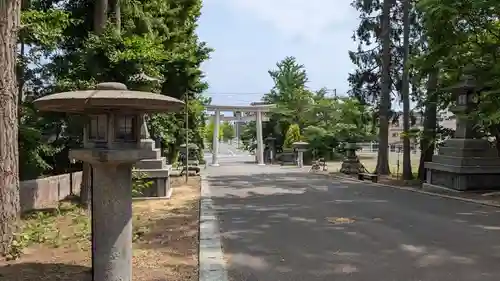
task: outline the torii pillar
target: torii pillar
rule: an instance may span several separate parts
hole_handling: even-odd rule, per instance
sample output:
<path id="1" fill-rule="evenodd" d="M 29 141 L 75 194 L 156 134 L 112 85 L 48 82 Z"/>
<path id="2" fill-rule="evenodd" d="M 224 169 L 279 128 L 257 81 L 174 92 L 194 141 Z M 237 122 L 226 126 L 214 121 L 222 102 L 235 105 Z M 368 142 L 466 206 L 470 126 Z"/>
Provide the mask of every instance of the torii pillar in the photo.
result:
<path id="1" fill-rule="evenodd" d="M 262 121 L 262 113 L 260 110 L 256 112 L 256 124 L 257 144 L 257 161 L 259 166 L 263 166 L 265 165 L 264 160 L 264 146 L 263 142 Z"/>
<path id="2" fill-rule="evenodd" d="M 212 157 L 212 161 L 211 166 L 215 166 L 215 167 L 219 166 L 218 156 L 219 152 L 219 137 L 220 117 L 220 110 L 215 110 L 214 123 L 213 136 Z"/>

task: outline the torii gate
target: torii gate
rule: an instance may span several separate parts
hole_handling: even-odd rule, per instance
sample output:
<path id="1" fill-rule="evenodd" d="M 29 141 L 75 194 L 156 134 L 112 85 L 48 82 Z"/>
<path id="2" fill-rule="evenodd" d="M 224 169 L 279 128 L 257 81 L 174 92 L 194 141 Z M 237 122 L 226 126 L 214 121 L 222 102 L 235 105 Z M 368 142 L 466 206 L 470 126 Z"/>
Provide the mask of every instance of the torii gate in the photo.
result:
<path id="1" fill-rule="evenodd" d="M 272 104 L 256 104 L 258 103 L 247 106 L 238 106 L 216 105 L 206 105 L 206 111 L 215 111 L 214 118 L 213 143 L 212 160 L 211 166 L 219 166 L 218 156 L 219 150 L 219 139 L 218 139 L 220 123 L 221 111 L 242 112 L 255 112 L 256 118 L 257 147 L 257 159 L 258 165 L 265 165 L 263 152 L 264 150 L 262 126 L 263 118 L 262 113 L 268 112 L 276 106 Z"/>

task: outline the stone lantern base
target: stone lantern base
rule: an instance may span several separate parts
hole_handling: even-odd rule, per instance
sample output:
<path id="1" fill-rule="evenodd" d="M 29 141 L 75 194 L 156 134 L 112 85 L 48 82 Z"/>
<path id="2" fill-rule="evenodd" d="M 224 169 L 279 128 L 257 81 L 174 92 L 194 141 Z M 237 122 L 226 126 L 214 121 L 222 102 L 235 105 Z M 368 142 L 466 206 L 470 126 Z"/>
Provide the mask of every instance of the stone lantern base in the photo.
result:
<path id="1" fill-rule="evenodd" d="M 355 156 L 350 156 L 345 158 L 342 163 L 341 166 L 340 172 L 346 174 L 357 174 L 361 172 L 363 172 L 363 166 L 358 157 L 359 156 L 353 155 Z"/>
<path id="2" fill-rule="evenodd" d="M 426 183 L 422 184 L 424 189 L 447 189 L 459 191 L 477 191 L 500 190 L 500 159 L 495 148 L 491 147 L 487 140 L 479 139 L 448 139 L 439 150 L 439 154 L 433 156 L 432 162 L 425 162 L 426 174 Z"/>

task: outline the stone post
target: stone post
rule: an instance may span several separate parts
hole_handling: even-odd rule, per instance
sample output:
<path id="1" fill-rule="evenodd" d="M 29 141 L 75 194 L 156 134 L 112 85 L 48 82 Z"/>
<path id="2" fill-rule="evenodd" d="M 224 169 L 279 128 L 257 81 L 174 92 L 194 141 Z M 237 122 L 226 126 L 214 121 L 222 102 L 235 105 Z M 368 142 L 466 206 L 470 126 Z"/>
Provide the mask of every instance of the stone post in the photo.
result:
<path id="1" fill-rule="evenodd" d="M 257 155 L 258 165 L 262 165 L 261 166 L 265 165 L 264 161 L 264 157 L 263 153 L 264 149 L 263 141 L 262 122 L 262 112 L 257 110 L 256 114 L 256 118 L 257 148 Z"/>
<path id="2" fill-rule="evenodd" d="M 218 156 L 219 152 L 219 136 L 220 116 L 220 110 L 215 110 L 214 122 L 213 139 L 212 159 L 212 163 L 211 166 L 219 166 Z"/>

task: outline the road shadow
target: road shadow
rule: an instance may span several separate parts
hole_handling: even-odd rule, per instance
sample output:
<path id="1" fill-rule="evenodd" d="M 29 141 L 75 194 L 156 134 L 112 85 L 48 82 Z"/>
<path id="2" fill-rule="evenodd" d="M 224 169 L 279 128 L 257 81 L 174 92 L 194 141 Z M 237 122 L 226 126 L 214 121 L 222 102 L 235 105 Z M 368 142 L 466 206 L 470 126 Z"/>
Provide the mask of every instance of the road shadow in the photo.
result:
<path id="1" fill-rule="evenodd" d="M 490 250 L 491 246 L 499 247 L 498 233 L 473 231 L 454 222 L 457 209 L 476 209 L 485 207 L 465 205 L 461 202 L 449 201 L 444 202 L 438 198 L 390 189 L 377 188 L 349 181 L 332 180 L 322 176 L 293 171 L 275 172 L 269 168 L 262 173 L 237 172 L 227 175 L 213 175 L 208 177 L 213 201 L 219 218 L 223 248 L 228 264 L 229 275 L 235 280 L 406 280 L 474 281 L 499 280 L 500 270 L 496 265 L 500 260 L 500 252 L 493 254 Z M 494 219 L 475 214 L 472 219 L 491 224 Z"/>
<path id="2" fill-rule="evenodd" d="M 14 263 L 0 266 L 0 280 L 3 281 L 92 281 L 92 272 L 90 267 L 76 265 L 57 263 Z"/>

